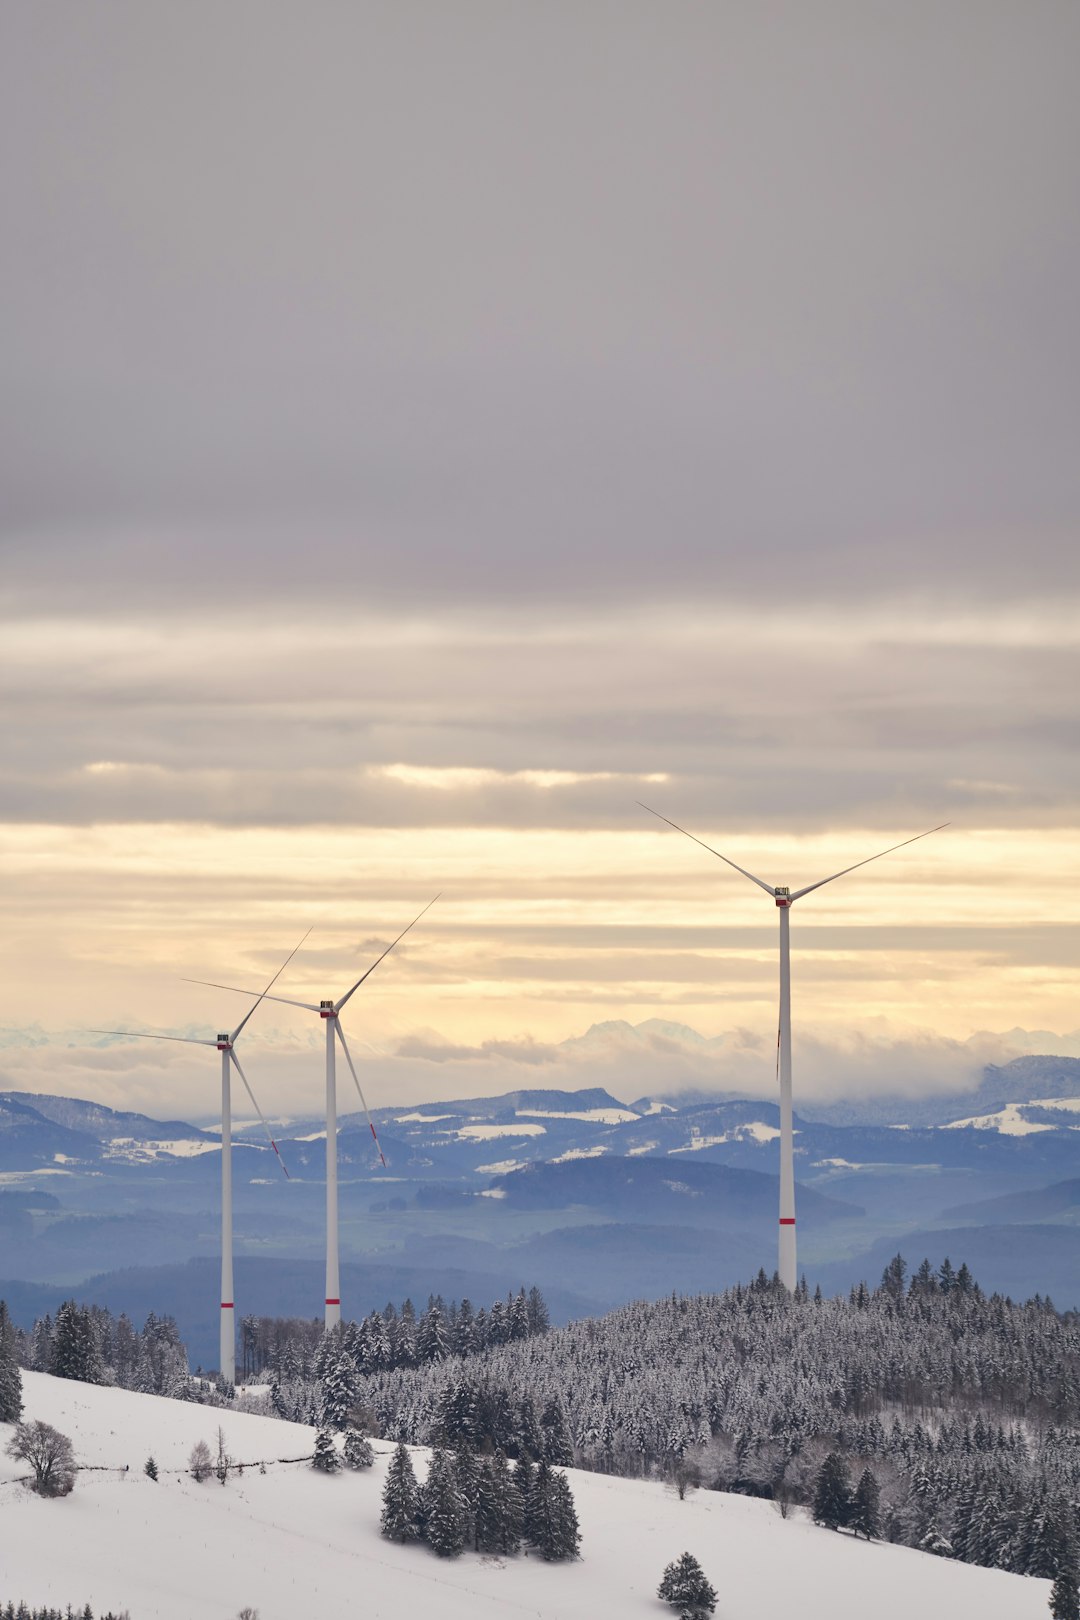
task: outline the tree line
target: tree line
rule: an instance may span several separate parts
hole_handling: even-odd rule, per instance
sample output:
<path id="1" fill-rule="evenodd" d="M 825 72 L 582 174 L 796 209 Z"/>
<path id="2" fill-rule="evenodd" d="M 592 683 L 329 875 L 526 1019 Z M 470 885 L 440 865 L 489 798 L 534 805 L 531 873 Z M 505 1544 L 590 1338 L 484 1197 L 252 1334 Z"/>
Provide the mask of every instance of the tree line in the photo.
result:
<path id="1" fill-rule="evenodd" d="M 550 1324 L 549 1310 L 538 1286 L 493 1301 L 487 1309 L 474 1307 L 468 1298 L 447 1303 L 441 1295 L 430 1295 L 426 1309 L 419 1314 L 410 1298 L 398 1307 L 390 1303 L 359 1321 L 347 1324 L 349 1349 L 359 1371 L 366 1373 L 386 1368 L 413 1367 L 451 1356 L 468 1356 L 502 1344 L 513 1343 L 546 1332 Z M 294 1382 L 310 1376 L 310 1367 L 324 1336 L 322 1320 L 248 1315 L 241 1319 L 239 1353 L 242 1380 L 255 1382 L 266 1370 L 276 1371 L 281 1379 Z"/>
<path id="2" fill-rule="evenodd" d="M 4 1322 L 9 1323 L 10 1349 L 17 1363 L 26 1369 L 93 1384 L 110 1384 L 140 1392 L 186 1399 L 199 1398 L 199 1391 L 189 1374 L 187 1355 L 174 1319 L 149 1313 L 141 1329 L 137 1330 L 124 1312 L 115 1318 L 108 1309 L 95 1305 L 79 1305 L 74 1299 L 63 1302 L 54 1314 L 37 1319 L 28 1333 L 11 1324 L 5 1304 L 0 1301 L 0 1389 L 4 1381 Z"/>
<path id="3" fill-rule="evenodd" d="M 878 1529 L 886 1539 L 971 1562 L 1051 1578 L 1075 1555 L 1080 1490 L 1080 1321 L 1038 1296 L 1024 1303 L 982 1292 L 967 1267 L 921 1265 L 912 1277 L 898 1255 L 873 1291 L 863 1284 L 830 1300 L 801 1286 L 792 1294 L 767 1275 L 718 1295 L 639 1303 L 520 1342 L 495 1346 L 468 1358 L 449 1356 L 418 1367 L 361 1372 L 350 1397 L 370 1412 L 376 1431 L 393 1440 L 545 1455 L 544 1415 L 560 1449 L 556 1461 L 623 1475 L 660 1478 L 774 1498 L 784 1510 L 795 1501 L 812 1509 L 823 1461 L 833 1452 L 860 1477 L 868 1471 Z"/>
<path id="4" fill-rule="evenodd" d="M 467 1298 L 447 1305 L 440 1295 L 430 1296 L 426 1309 L 419 1316 L 409 1299 L 399 1309 L 391 1304 L 358 1322 L 343 1323 L 327 1335 L 319 1322 L 263 1319 L 262 1342 L 273 1347 L 269 1362 L 263 1364 L 262 1379 L 268 1380 L 270 1410 L 283 1419 L 342 1428 L 345 1413 L 359 1401 L 362 1379 L 373 1372 L 410 1369 L 478 1356 L 499 1346 L 520 1343 L 548 1332 L 549 1312 L 539 1288 L 522 1289 L 515 1295 L 494 1302 L 489 1310 L 475 1309 Z"/>
<path id="5" fill-rule="evenodd" d="M 69 1605 L 63 1609 L 52 1607 L 29 1607 L 23 1601 L 16 1604 L 10 1601 L 4 1606 L 0 1607 L 0 1620 L 95 1620 L 94 1612 L 88 1603 L 79 1608 L 73 1608 Z M 131 1620 L 126 1611 L 118 1614 L 111 1611 L 99 1616 L 99 1620 Z"/>

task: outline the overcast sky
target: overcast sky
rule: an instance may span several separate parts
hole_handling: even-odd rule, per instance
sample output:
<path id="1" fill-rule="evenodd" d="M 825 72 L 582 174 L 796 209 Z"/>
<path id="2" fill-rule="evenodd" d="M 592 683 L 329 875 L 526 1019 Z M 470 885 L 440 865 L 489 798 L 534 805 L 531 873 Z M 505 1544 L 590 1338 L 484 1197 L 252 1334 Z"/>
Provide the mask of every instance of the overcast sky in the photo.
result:
<path id="1" fill-rule="evenodd" d="M 254 981 L 316 921 L 290 981 L 295 992 L 333 993 L 440 888 L 445 898 L 365 994 L 377 1100 L 520 1083 L 536 1052 L 606 1019 L 669 1018 L 752 1042 L 775 1028 L 774 914 L 738 876 L 637 809 L 643 798 L 771 881 L 804 883 L 944 819 L 950 830 L 808 900 L 797 914 L 796 1028 L 831 1051 L 867 1037 L 953 1056 L 976 1030 L 1073 1030 L 1077 1017 L 1080 418 L 1080 9 L 1071 0 L 755 3 L 270 3 L 37 5 L 0 3 L 0 430 L 0 1023 L 52 1035 L 42 1046 L 13 1043 L 0 1082 L 179 1106 L 198 1063 L 82 1051 L 79 1023 L 222 1024 L 229 998 L 179 985 L 178 974 Z M 307 1095 L 307 1057 L 275 1070 L 276 1105 Z"/>

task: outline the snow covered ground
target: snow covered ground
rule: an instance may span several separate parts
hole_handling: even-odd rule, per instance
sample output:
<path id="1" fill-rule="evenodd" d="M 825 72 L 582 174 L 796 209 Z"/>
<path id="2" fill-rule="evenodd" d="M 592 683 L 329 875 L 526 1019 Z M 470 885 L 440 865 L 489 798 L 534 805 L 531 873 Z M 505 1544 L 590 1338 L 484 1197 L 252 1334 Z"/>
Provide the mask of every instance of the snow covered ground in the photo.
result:
<path id="1" fill-rule="evenodd" d="M 381 1487 L 390 1446 L 377 1444 L 377 1466 L 360 1474 L 318 1475 L 303 1463 L 277 1462 L 311 1452 L 310 1428 L 24 1373 L 25 1417 L 47 1420 L 72 1438 L 83 1471 L 70 1498 L 45 1502 L 14 1481 L 19 1469 L 6 1455 L 0 1461 L 0 1600 L 126 1608 L 134 1620 L 231 1620 L 245 1604 L 257 1608 L 261 1619 L 388 1620 L 422 1614 L 437 1620 L 537 1617 L 541 1620 L 659 1620 L 673 1612 L 654 1597 L 663 1567 L 685 1550 L 695 1553 L 718 1592 L 717 1620 L 771 1620 L 795 1612 L 804 1620 L 955 1620 L 1045 1620 L 1049 1583 L 970 1567 L 817 1529 L 800 1515 L 785 1522 L 768 1503 L 702 1491 L 681 1502 L 663 1486 L 569 1471 L 583 1533 L 582 1560 L 548 1567 L 535 1557 L 438 1559 L 425 1548 L 391 1546 L 378 1535 Z M 192 1444 L 203 1437 L 214 1452 L 219 1419 L 229 1451 L 247 1466 L 223 1487 L 213 1478 L 199 1486 L 183 1472 Z M 162 1473 L 156 1485 L 142 1471 L 151 1452 Z"/>

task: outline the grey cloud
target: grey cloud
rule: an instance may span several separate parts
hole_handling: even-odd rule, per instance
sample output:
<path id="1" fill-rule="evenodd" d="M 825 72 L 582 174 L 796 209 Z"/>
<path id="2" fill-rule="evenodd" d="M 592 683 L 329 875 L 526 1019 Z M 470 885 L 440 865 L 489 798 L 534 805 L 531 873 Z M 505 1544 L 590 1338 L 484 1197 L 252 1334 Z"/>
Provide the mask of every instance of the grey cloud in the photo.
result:
<path id="1" fill-rule="evenodd" d="M 1075 693 L 1080 676 L 1080 647 L 1054 626 L 1050 645 L 984 640 L 926 639 L 914 624 L 907 646 L 838 625 L 832 641 L 813 623 L 761 645 L 750 627 L 720 615 L 710 636 L 707 617 L 684 627 L 632 613 L 599 629 L 575 621 L 518 636 L 483 624 L 416 628 L 403 618 L 368 624 L 374 646 L 353 641 L 338 611 L 325 622 L 261 627 L 240 615 L 227 632 L 190 620 L 160 640 L 160 656 L 144 639 L 126 652 L 124 621 L 106 618 L 92 635 L 31 621 L 0 652 L 0 690 L 7 696 L 0 736 L 7 765 L 0 793 L 0 816 L 11 821 L 203 820 L 235 825 L 331 822 L 361 825 L 632 826 L 642 818 L 633 801 L 642 797 L 699 826 L 747 828 L 797 819 L 807 830 L 841 821 L 913 826 L 945 818 L 1001 826 L 1072 824 L 1080 798 Z M 398 764 L 431 768 L 482 767 L 494 775 L 452 790 L 384 774 Z M 585 773 L 582 781 L 544 788 L 513 773 L 540 768 Z M 647 785 L 642 778 L 660 772 L 671 780 Z"/>
<path id="2" fill-rule="evenodd" d="M 760 607 L 900 593 L 975 600 L 1077 589 L 1077 333 L 1077 11 L 1050 1 L 971 0 L 893 15 L 846 0 L 750 7 L 620 5 L 374 4 L 195 4 L 171 11 L 115 0 L 90 15 L 16 7 L 7 20 L 3 68 L 0 197 L 11 243 L 4 304 L 3 548 L 9 601 L 98 609 L 116 599 L 157 615 L 225 600 L 452 603 L 731 597 Z"/>

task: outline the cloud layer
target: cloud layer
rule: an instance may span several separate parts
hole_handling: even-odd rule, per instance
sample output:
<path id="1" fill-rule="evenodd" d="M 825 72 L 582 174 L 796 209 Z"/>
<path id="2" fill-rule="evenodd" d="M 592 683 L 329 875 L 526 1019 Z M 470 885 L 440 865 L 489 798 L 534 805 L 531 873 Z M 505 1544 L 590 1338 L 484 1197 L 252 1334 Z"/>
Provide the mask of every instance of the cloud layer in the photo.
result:
<path id="1" fill-rule="evenodd" d="M 111 0 L 91 16 L 27 7 L 9 17 L 0 69 L 0 204 L 10 244 L 0 322 L 0 867 L 8 911 L 0 941 L 6 1023 L 218 1020 L 218 1002 L 188 1003 L 179 975 L 260 980 L 314 917 L 320 924 L 295 982 L 322 994 L 441 888 L 448 898 L 386 977 L 369 1012 L 380 1038 L 438 1083 L 427 1037 L 526 1069 L 589 1020 L 678 1015 L 711 1032 L 772 1029 L 774 923 L 708 855 L 645 820 L 642 798 L 774 881 L 808 881 L 945 818 L 954 830 L 814 898 L 798 916 L 801 1029 L 868 1032 L 879 1015 L 956 1040 L 1000 1024 L 1072 1027 L 1080 883 L 1078 342 L 1080 110 L 1073 83 L 1080 13 L 1053 0 L 972 0 L 894 15 L 849 0 L 740 6 L 418 4 L 195 4 L 171 10 Z"/>

